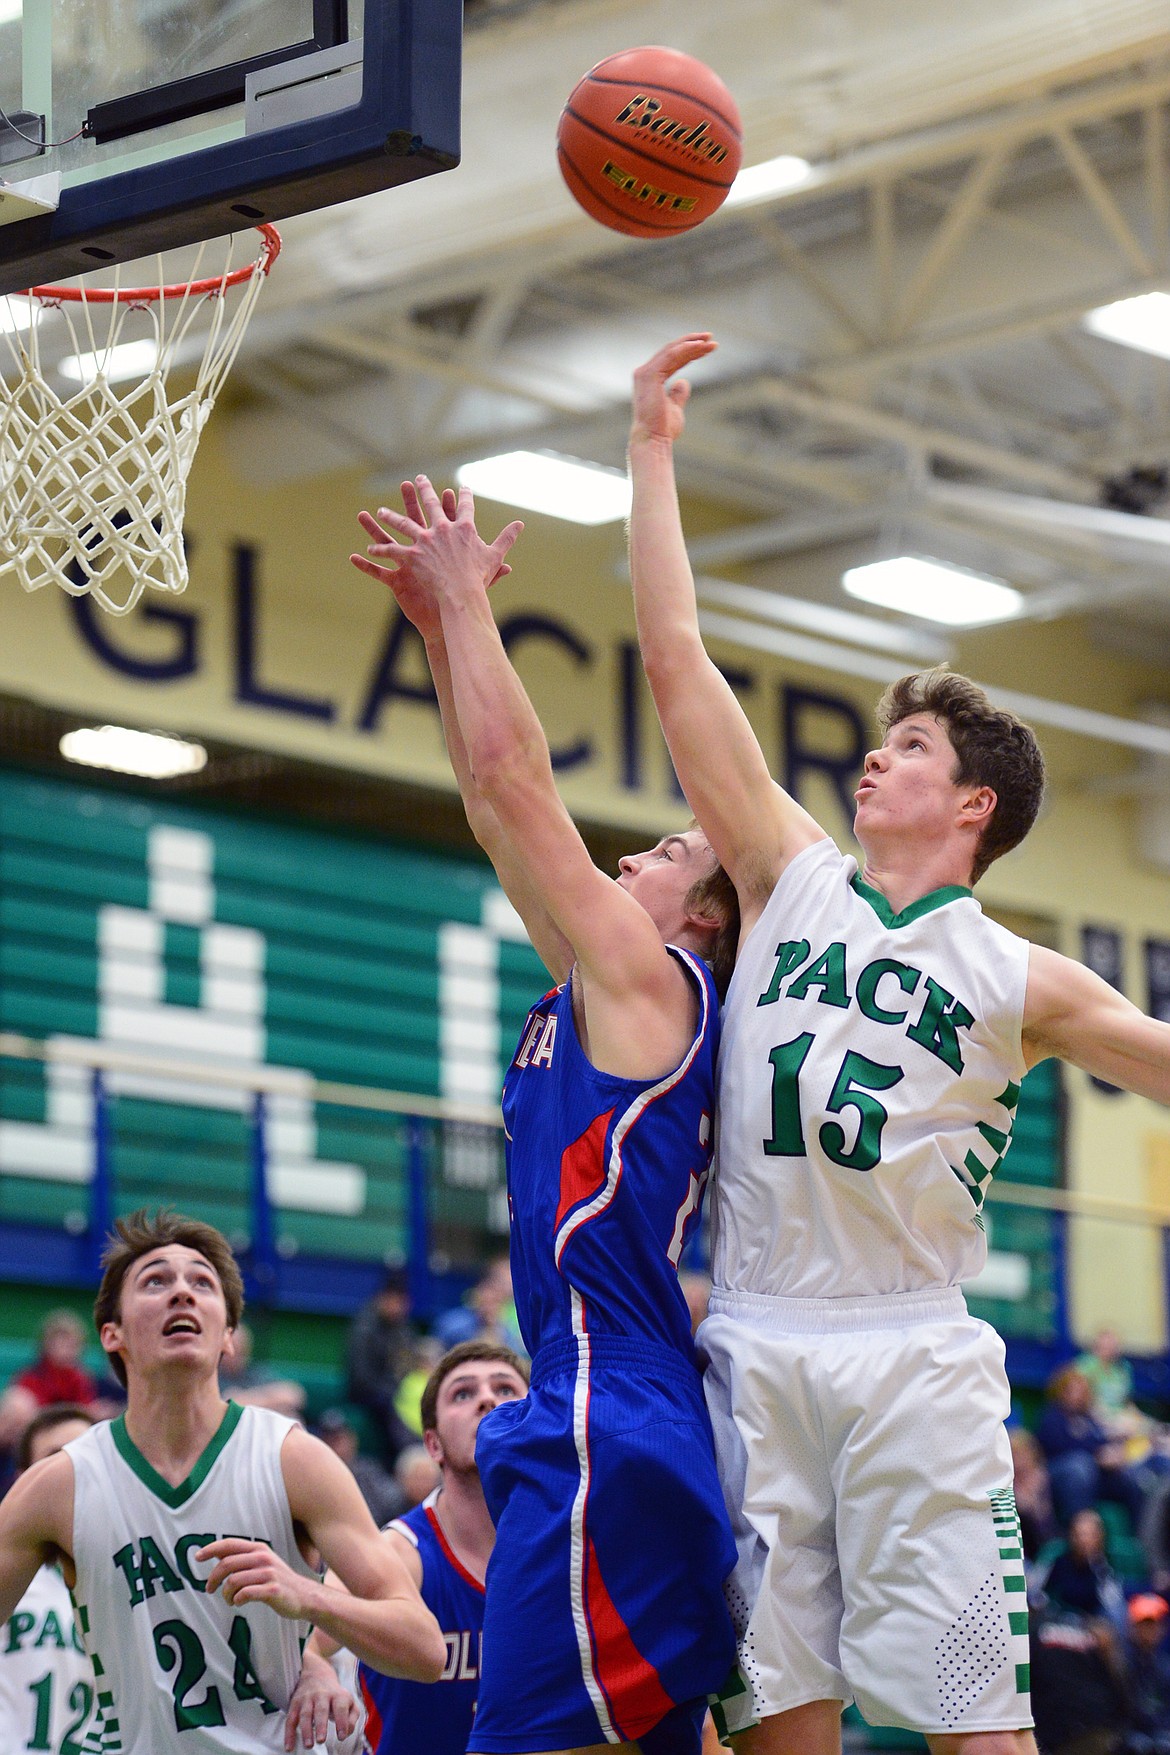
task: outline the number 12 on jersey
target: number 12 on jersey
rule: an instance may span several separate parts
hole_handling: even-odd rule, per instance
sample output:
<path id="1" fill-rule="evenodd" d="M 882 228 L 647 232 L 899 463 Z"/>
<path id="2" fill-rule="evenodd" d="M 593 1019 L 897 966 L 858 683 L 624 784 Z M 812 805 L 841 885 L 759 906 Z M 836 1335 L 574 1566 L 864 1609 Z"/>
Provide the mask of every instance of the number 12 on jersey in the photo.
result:
<path id="1" fill-rule="evenodd" d="M 861 1172 L 871 1171 L 880 1161 L 882 1134 L 889 1112 L 873 1093 L 889 1090 L 904 1078 L 903 1068 L 874 1062 L 851 1049 L 845 1054 L 825 1106 L 830 1115 L 854 1108 L 859 1118 L 853 1147 L 847 1148 L 848 1134 L 839 1122 L 823 1122 L 818 1135 L 821 1150 L 832 1163 Z M 808 1156 L 801 1115 L 799 1076 L 816 1036 L 807 1031 L 790 1042 L 775 1046 L 768 1055 L 772 1070 L 772 1135 L 763 1141 L 765 1155 L 781 1157 Z"/>

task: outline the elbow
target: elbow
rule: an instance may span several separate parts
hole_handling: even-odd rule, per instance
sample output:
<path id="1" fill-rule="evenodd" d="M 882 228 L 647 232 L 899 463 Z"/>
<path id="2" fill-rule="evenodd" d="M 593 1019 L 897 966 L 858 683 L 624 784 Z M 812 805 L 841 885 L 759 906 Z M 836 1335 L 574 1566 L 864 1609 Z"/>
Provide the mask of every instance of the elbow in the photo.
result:
<path id="1" fill-rule="evenodd" d="M 668 689 L 693 679 L 697 668 L 710 662 L 697 629 L 687 626 L 659 622 L 656 626 L 639 628 L 641 657 L 647 680 L 653 690 L 660 688 Z"/>
<path id="2" fill-rule="evenodd" d="M 540 748 L 533 744 L 510 745 L 494 740 L 473 754 L 473 770 L 476 787 L 486 804 L 497 818 L 505 813 L 535 773 L 547 771 L 551 775 L 547 747 Z"/>
<path id="3" fill-rule="evenodd" d="M 481 849 L 490 855 L 497 826 L 497 819 L 491 805 L 483 795 L 477 791 L 464 799 L 464 805 L 468 824 L 477 843 Z"/>

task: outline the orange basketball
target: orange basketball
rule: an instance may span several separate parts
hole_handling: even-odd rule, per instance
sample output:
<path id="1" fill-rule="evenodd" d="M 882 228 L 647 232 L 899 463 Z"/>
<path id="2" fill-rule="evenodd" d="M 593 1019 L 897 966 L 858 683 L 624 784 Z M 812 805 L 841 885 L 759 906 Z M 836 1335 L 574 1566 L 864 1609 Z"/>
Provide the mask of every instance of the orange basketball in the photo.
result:
<path id="1" fill-rule="evenodd" d="M 685 53 L 661 47 L 642 47 L 612 55 L 595 65 L 574 88 L 562 113 L 557 132 L 558 163 L 570 192 L 591 217 L 615 230 L 637 237 L 661 237 L 687 231 L 707 218 L 722 204 L 741 165 L 742 125 L 738 109 L 726 86 L 707 66 Z"/>

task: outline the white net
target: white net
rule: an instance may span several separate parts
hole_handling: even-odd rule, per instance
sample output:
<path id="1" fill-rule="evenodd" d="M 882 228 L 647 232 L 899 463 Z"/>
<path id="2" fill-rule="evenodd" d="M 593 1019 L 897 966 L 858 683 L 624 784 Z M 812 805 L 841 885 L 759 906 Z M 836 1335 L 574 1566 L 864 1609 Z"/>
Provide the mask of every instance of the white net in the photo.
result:
<path id="1" fill-rule="evenodd" d="M 200 275 L 205 244 L 175 297 L 162 297 L 164 260 L 158 257 L 158 289 L 136 299 L 120 286 L 117 272 L 110 288 L 81 287 L 77 302 L 43 288 L 40 296 L 0 298 L 0 370 L 0 577 L 13 572 L 27 592 L 53 582 L 72 595 L 91 594 L 110 614 L 127 614 L 147 588 L 180 594 L 189 582 L 182 531 L 189 471 L 204 427 L 240 345 L 275 250 L 268 238 L 245 278 L 232 268 L 232 239 L 228 239 L 226 266 L 209 283 Z M 174 369 L 195 374 L 192 388 L 168 401 L 168 374 Z"/>

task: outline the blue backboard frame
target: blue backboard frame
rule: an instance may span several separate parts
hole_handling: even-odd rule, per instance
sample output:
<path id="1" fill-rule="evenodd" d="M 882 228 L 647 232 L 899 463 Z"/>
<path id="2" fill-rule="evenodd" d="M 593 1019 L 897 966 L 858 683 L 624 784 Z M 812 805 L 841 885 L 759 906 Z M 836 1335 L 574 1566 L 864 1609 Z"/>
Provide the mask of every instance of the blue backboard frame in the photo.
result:
<path id="1" fill-rule="evenodd" d="M 356 106 L 185 153 L 63 190 L 56 211 L 0 226 L 0 294 L 59 279 L 343 201 L 452 168 L 459 161 L 462 27 L 462 0 L 383 0 L 366 6 L 362 95 Z M 45 160 L 32 156 L 0 170 L 10 181 L 37 175 Z"/>

